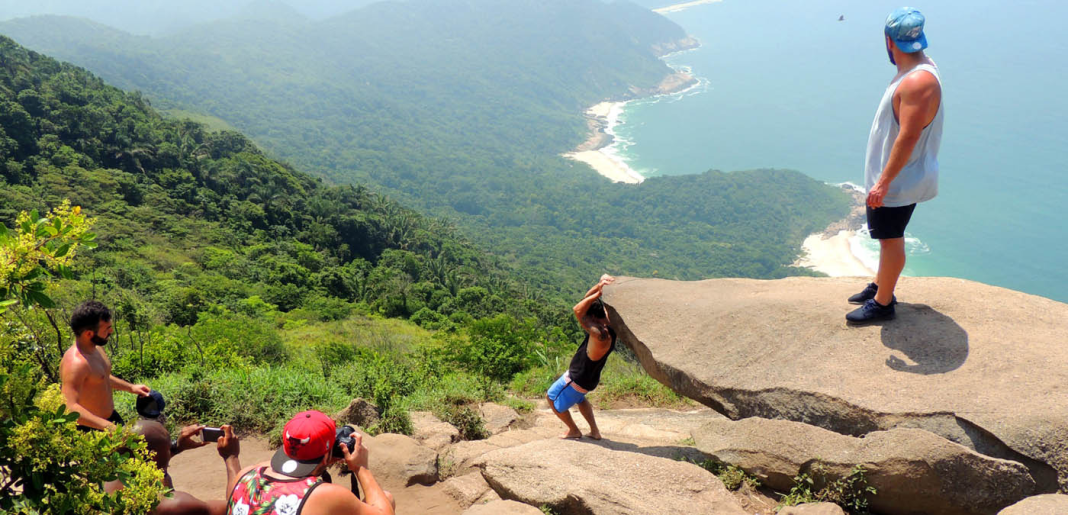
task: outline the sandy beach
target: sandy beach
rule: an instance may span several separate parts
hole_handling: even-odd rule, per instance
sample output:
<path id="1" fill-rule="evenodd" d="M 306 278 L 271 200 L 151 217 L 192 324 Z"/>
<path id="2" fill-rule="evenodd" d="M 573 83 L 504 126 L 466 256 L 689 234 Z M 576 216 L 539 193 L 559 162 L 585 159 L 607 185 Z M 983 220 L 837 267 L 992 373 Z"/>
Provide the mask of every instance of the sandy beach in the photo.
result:
<path id="1" fill-rule="evenodd" d="M 653 11 L 661 14 L 681 11 L 693 7 L 706 4 L 716 3 L 723 0 L 696 0 L 688 2 L 675 4 L 655 9 Z"/>
<path id="2" fill-rule="evenodd" d="M 826 274 L 832 277 L 871 277 L 876 274 L 853 254 L 850 241 L 856 234 L 853 230 L 842 230 L 838 234 L 829 237 L 821 233 L 808 236 L 805 240 L 802 247 L 802 255 L 793 266 L 809 268 Z"/>
<path id="3" fill-rule="evenodd" d="M 590 151 L 574 152 L 563 155 L 564 157 L 585 163 L 602 175 L 615 182 L 635 184 L 642 182 L 643 178 L 631 169 L 625 164 L 599 150 L 592 150 Z"/>
<path id="4" fill-rule="evenodd" d="M 605 101 L 592 107 L 586 111 L 587 118 L 590 129 L 590 137 L 581 145 L 573 151 L 562 155 L 566 158 L 585 163 L 603 176 L 613 181 L 634 184 L 640 183 L 644 180 L 643 176 L 631 168 L 617 156 L 613 154 L 611 144 L 613 140 L 612 128 L 617 123 L 616 119 L 622 111 L 625 102 L 611 102 Z"/>

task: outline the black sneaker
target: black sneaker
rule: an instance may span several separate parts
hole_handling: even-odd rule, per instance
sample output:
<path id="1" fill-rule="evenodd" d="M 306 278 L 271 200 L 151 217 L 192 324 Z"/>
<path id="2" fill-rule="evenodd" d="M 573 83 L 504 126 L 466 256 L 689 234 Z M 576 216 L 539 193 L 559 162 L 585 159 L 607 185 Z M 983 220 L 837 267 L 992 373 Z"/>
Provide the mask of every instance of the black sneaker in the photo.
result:
<path id="1" fill-rule="evenodd" d="M 848 298 L 848 302 L 852 304 L 863 304 L 867 301 L 874 298 L 876 295 L 878 290 L 878 286 L 876 283 L 872 282 L 862 291 Z"/>
<path id="2" fill-rule="evenodd" d="M 848 302 L 852 304 L 863 304 L 869 300 L 874 299 L 878 290 L 878 286 L 874 283 L 870 283 L 862 292 L 849 297 Z M 897 304 L 896 296 L 892 294 L 892 298 L 891 305 Z"/>
<path id="3" fill-rule="evenodd" d="M 891 320 L 895 318 L 895 309 L 893 301 L 889 306 L 883 306 L 873 299 L 869 299 L 862 306 L 847 314 L 846 317 L 847 322 L 851 324 L 864 324 L 887 320 Z"/>

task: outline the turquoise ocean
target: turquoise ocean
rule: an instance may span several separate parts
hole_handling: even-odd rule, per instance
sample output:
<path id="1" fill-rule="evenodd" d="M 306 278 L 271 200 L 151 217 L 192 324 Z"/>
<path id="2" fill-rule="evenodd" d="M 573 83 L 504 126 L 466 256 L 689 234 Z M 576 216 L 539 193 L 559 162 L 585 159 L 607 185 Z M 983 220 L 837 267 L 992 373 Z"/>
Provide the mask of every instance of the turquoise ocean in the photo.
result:
<path id="1" fill-rule="evenodd" d="M 1068 16 L 1068 2 L 1057 0 L 932 0 L 914 5 L 927 16 L 928 55 L 940 66 L 946 114 L 940 160 L 940 196 L 919 206 L 909 227 L 907 275 L 961 277 L 1068 302 L 1068 97 L 1068 40 L 1061 31 Z M 790 168 L 829 183 L 863 183 L 864 150 L 875 109 L 895 70 L 886 57 L 881 31 L 887 14 L 902 4 L 880 0 L 725 0 L 665 15 L 703 42 L 699 49 L 666 57 L 671 66 L 690 69 L 703 82 L 687 92 L 628 103 L 620 116 L 614 153 L 644 176 L 691 174 L 713 169 L 732 171 L 765 168 Z M 866 241 L 857 256 L 868 263 L 877 258 L 876 246 Z"/>

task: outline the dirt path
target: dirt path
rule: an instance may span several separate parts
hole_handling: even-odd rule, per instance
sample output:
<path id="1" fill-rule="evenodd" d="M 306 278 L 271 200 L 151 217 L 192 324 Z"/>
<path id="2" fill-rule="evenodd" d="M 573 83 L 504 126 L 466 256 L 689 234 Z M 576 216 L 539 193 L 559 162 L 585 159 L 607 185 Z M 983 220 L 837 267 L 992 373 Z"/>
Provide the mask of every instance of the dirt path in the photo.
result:
<path id="1" fill-rule="evenodd" d="M 185 452 L 172 459 L 170 471 L 176 489 L 187 492 L 201 499 L 225 499 L 226 476 L 224 466 L 213 445 L 209 445 L 202 448 Z M 456 502 L 442 491 L 441 483 L 429 487 L 420 485 L 410 486 L 384 484 L 383 487 L 392 492 L 396 501 L 398 514 L 412 513 L 442 515 L 460 514 L 463 510 Z M 244 466 L 269 460 L 274 452 L 262 438 L 246 438 L 241 440 L 241 462 Z M 348 479 L 339 479 L 344 485 Z"/>

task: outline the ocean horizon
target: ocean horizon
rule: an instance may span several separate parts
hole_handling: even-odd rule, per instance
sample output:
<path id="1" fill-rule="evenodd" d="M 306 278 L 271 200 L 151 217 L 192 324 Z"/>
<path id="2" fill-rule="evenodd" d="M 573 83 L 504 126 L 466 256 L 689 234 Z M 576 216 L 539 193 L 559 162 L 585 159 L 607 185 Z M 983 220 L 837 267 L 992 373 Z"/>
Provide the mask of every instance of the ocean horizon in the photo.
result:
<path id="1" fill-rule="evenodd" d="M 711 169 L 734 171 L 764 168 L 794 169 L 829 184 L 863 183 L 864 153 L 871 121 L 881 95 L 897 70 L 887 59 L 881 33 L 886 15 L 900 3 L 835 0 L 795 3 L 767 0 L 725 0 L 664 14 L 702 42 L 702 47 L 664 57 L 670 67 L 690 70 L 701 83 L 685 92 L 631 101 L 620 107 L 611 131 L 616 140 L 606 151 L 645 177 L 699 173 Z M 938 198 L 919 206 L 906 234 L 909 253 L 906 275 L 961 277 L 1068 302 L 1068 271 L 1059 265 L 1068 252 L 1068 227 L 1054 210 L 1068 200 L 1068 158 L 1062 152 L 1068 145 L 1068 99 L 1059 93 L 1068 74 L 1067 44 L 1048 37 L 1068 12 L 1068 5 L 1046 0 L 1025 0 L 1014 5 L 1010 17 L 993 1 L 933 0 L 917 6 L 927 17 L 928 54 L 939 66 L 943 81 L 946 116 L 940 160 L 940 190 Z M 868 266 L 877 264 L 877 244 L 866 237 L 855 240 L 854 253 Z M 1003 37 L 986 46 L 991 26 Z"/>

